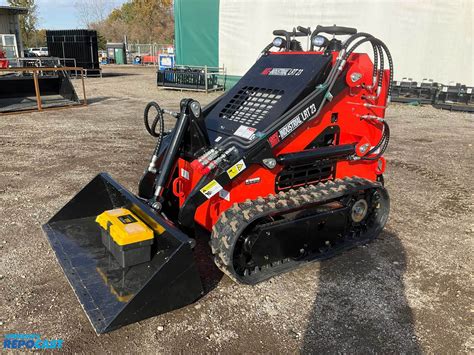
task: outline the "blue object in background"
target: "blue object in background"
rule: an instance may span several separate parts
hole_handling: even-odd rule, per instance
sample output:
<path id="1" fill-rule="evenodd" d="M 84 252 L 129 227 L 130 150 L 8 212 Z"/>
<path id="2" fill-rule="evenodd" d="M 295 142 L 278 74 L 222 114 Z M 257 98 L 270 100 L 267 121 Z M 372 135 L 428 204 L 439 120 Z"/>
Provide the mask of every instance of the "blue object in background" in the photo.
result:
<path id="1" fill-rule="evenodd" d="M 141 64 L 141 57 L 139 56 L 135 56 L 133 63 L 136 64 Z"/>
<path id="2" fill-rule="evenodd" d="M 167 68 L 173 68 L 175 64 L 175 55 L 171 54 L 159 54 L 159 60 L 158 62 L 159 66 L 159 70 L 163 70 Z"/>

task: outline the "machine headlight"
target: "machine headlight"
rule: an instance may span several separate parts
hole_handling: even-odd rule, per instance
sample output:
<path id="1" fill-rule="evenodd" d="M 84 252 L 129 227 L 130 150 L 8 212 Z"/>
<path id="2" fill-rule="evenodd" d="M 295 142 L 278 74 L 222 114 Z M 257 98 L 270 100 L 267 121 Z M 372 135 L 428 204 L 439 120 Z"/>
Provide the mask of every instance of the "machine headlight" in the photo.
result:
<path id="1" fill-rule="evenodd" d="M 327 45 L 328 41 L 324 36 L 319 36 L 319 35 L 312 38 L 312 44 L 317 47 L 322 47 Z"/>
<path id="2" fill-rule="evenodd" d="M 280 47 L 280 48 L 284 46 L 286 42 L 286 40 L 281 37 L 275 37 L 273 41 L 273 45 L 276 47 Z"/>

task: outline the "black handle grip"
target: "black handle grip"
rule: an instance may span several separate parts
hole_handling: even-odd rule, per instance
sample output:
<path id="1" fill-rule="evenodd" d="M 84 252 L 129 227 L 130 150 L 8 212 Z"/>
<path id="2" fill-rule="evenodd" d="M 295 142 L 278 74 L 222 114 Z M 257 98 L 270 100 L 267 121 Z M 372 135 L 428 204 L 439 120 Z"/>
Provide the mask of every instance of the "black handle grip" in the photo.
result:
<path id="1" fill-rule="evenodd" d="M 331 26 L 322 26 L 318 25 L 313 35 L 314 36 L 319 33 L 324 33 L 336 35 L 352 35 L 357 33 L 357 29 L 348 27 L 336 26 L 337 25 Z"/>
<path id="2" fill-rule="evenodd" d="M 297 30 L 305 35 L 306 35 L 306 36 L 311 34 L 311 31 L 309 27 L 307 28 L 301 26 L 297 26 Z"/>
<path id="3" fill-rule="evenodd" d="M 285 36 L 285 38 L 288 34 L 287 31 L 283 30 L 274 30 L 273 33 L 273 35 L 278 36 Z"/>
<path id="4" fill-rule="evenodd" d="M 273 35 L 278 36 L 284 36 L 286 37 L 288 41 L 290 37 L 303 37 L 308 35 L 310 33 L 301 32 L 303 31 L 297 32 L 295 30 L 291 32 L 290 32 L 283 30 L 274 30 L 273 33 Z"/>

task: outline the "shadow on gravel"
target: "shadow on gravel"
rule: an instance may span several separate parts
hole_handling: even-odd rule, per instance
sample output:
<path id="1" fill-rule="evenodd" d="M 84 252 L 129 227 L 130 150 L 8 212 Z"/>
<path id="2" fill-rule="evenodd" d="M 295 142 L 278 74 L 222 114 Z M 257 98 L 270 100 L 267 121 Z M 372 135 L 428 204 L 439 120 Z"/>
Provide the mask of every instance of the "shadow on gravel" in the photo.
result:
<path id="1" fill-rule="evenodd" d="M 114 72 L 105 72 L 102 74 L 102 78 L 107 78 L 123 76 L 130 76 L 141 75 L 137 73 Z"/>
<path id="2" fill-rule="evenodd" d="M 302 353 L 421 353 L 415 332 L 413 315 L 406 299 L 403 280 L 407 261 L 404 249 L 397 235 L 384 231 L 376 241 L 366 246 L 357 248 L 320 264 L 319 292 L 314 302 L 303 341 Z"/>
<path id="3" fill-rule="evenodd" d="M 97 97 L 87 98 L 87 101 L 88 105 L 97 103 L 111 99 L 113 97 L 107 96 L 95 96 Z"/>
<path id="4" fill-rule="evenodd" d="M 199 274 L 203 285 L 204 292 L 203 296 L 207 294 L 217 287 L 224 274 L 218 269 L 213 260 L 211 249 L 209 245 L 210 233 L 198 227 L 195 233 L 196 246 L 194 250 L 194 255 Z"/>

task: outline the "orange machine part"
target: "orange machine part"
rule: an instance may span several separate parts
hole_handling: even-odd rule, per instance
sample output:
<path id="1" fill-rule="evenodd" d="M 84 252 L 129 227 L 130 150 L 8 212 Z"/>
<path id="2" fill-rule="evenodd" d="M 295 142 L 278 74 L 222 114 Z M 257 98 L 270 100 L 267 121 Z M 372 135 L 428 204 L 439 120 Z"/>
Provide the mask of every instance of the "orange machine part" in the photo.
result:
<path id="1" fill-rule="evenodd" d="M 376 89 L 370 89 L 372 82 L 372 63 L 367 54 L 359 54 L 355 53 L 349 58 L 347 75 L 356 72 L 362 75 L 355 85 L 350 86 L 325 106 L 319 117 L 300 127 L 291 134 L 281 145 L 276 147 L 274 152 L 276 156 L 283 154 L 302 151 L 324 130 L 330 126 L 339 126 L 340 130 L 337 144 L 358 144 L 361 140 L 368 141 L 373 146 L 377 144 L 381 137 L 383 123 L 371 120 L 361 120 L 362 115 L 372 115 L 383 117 L 385 113 L 386 94 L 389 78 L 388 71 L 384 72 L 382 93 L 376 98 Z M 262 165 L 256 164 L 250 166 L 230 183 L 219 193 L 212 197 L 197 208 L 195 214 L 195 221 L 206 229 L 211 230 L 221 213 L 236 203 L 275 193 L 275 181 L 278 174 L 283 168 L 279 165 L 270 170 Z M 342 178 L 348 176 L 358 176 L 375 181 L 385 167 L 377 161 L 356 160 L 354 161 L 341 161 L 337 163 L 333 178 Z M 186 198 L 202 177 L 200 173 L 192 169 L 191 164 L 180 158 L 178 162 L 179 176 L 179 187 L 178 196 L 181 207 Z M 370 103 L 376 107 L 367 107 L 365 103 Z"/>

